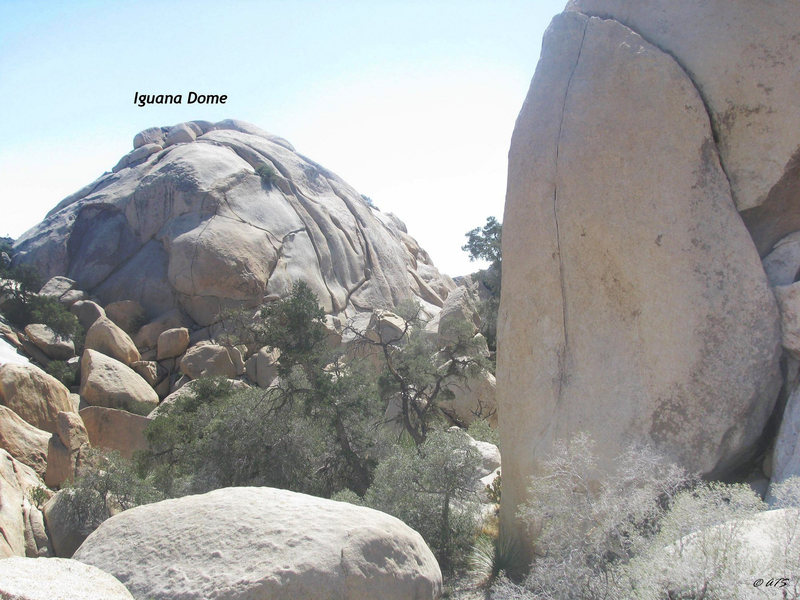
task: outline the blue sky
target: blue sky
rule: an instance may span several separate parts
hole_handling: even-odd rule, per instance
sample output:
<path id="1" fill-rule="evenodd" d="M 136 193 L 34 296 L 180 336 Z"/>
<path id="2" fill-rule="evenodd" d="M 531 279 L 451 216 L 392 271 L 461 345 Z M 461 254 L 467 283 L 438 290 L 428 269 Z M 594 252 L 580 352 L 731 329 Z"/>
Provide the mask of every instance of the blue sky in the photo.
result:
<path id="1" fill-rule="evenodd" d="M 488 215 L 502 217 L 508 147 L 513 126 L 537 63 L 543 31 L 566 0 L 494 1 L 341 1 L 121 2 L 79 1 L 63 2 L 0 0 L 0 200 L 3 210 L 0 234 L 16 237 L 39 221 L 58 201 L 110 169 L 131 147 L 133 135 L 144 128 L 195 119 L 239 118 L 288 139 L 302 153 L 333 170 L 384 210 L 396 213 L 443 271 L 455 276 L 474 269 L 461 249 L 466 231 L 483 223 Z M 184 105 L 138 107 L 132 102 L 135 93 L 183 93 Z M 228 95 L 225 106 L 186 105 L 184 95 L 190 91 Z"/>

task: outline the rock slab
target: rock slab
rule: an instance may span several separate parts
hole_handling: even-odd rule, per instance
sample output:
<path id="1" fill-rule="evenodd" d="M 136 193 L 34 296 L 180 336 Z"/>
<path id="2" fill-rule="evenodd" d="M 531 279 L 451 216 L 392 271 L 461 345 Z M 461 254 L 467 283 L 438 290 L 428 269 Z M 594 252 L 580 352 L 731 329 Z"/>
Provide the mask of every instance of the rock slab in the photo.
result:
<path id="1" fill-rule="evenodd" d="M 185 497 L 134 508 L 110 518 L 89 536 L 73 557 L 115 575 L 136 597 L 157 599 L 180 598 L 187 600 L 223 597 L 227 600 L 363 600 L 379 598 L 383 600 L 434 599 L 440 595 L 442 582 L 439 567 L 420 535 L 397 519 L 374 510 L 287 491 L 268 488 L 225 488 L 201 495 Z"/>

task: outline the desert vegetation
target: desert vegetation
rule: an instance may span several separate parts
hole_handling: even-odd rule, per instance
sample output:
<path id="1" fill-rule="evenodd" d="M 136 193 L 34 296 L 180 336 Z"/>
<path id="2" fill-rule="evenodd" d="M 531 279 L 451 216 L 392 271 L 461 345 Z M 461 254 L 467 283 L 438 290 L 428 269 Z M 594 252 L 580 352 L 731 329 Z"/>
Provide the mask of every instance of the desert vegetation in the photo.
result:
<path id="1" fill-rule="evenodd" d="M 86 535 L 114 512 L 141 503 L 233 486 L 265 486 L 282 488 L 373 507 L 400 518 L 421 533 L 447 573 L 464 566 L 480 522 L 475 485 L 480 457 L 461 430 L 448 431 L 451 423 L 436 405 L 451 393 L 444 384 L 485 366 L 468 328 L 442 349 L 422 333 L 422 317 L 418 307 L 407 307 L 392 334 L 376 335 L 354 330 L 354 341 L 349 354 L 328 345 L 324 314 L 310 288 L 300 282 L 286 298 L 264 306 L 246 328 L 235 333 L 243 339 L 278 351 L 277 379 L 271 388 L 238 388 L 225 378 L 199 378 L 173 401 L 163 404 L 146 431 L 149 448 L 128 461 L 117 455 L 98 455 L 85 462 L 66 499 L 78 528 Z M 398 426 L 388 427 L 385 416 L 386 398 L 399 398 Z M 472 427 L 482 437 L 489 437 L 486 425 Z"/>
<path id="2" fill-rule="evenodd" d="M 762 589 L 765 597 L 800 598 L 799 578 L 800 528 L 795 512 L 765 511 L 769 508 L 748 484 L 705 481 L 669 463 L 649 447 L 631 448 L 616 460 L 617 470 L 600 478 L 592 439 L 582 434 L 556 445 L 554 452 L 543 462 L 541 475 L 530 480 L 529 499 L 518 512 L 535 543 L 535 555 L 524 581 L 513 582 L 503 574 L 493 584 L 491 596 L 494 600 L 643 599 L 716 600 L 754 598 L 760 584 L 771 581 L 776 590 Z M 800 478 L 793 478 L 775 487 L 775 509 L 800 506 Z M 752 536 L 764 535 L 763 553 L 753 552 Z M 766 516 L 776 516 L 773 525 L 778 533 L 768 531 Z M 766 571 L 771 574 L 765 581 L 761 579 Z"/>

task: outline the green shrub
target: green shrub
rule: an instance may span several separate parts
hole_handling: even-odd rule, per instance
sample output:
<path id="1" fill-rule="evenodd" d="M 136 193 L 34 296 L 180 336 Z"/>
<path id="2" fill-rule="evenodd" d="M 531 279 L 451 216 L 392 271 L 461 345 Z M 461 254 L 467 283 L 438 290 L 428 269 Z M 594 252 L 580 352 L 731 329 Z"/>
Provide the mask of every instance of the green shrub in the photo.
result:
<path id="1" fill-rule="evenodd" d="M 141 478 L 137 473 L 132 462 L 120 456 L 119 452 L 104 452 L 92 450 L 82 456 L 79 476 L 65 488 L 70 491 L 65 496 L 67 511 L 67 518 L 82 535 L 88 535 L 104 521 L 117 512 L 163 499 L 163 495 L 157 491 L 150 480 Z"/>
<path id="2" fill-rule="evenodd" d="M 476 419 L 467 427 L 467 432 L 473 439 L 490 443 L 500 447 L 499 431 L 491 427 L 486 419 Z"/>
<path id="3" fill-rule="evenodd" d="M 255 172 L 261 179 L 263 183 L 269 186 L 273 185 L 277 182 L 278 178 L 278 173 L 273 166 L 268 164 L 264 163 L 255 168 Z"/>
<path id="4" fill-rule="evenodd" d="M 45 367 L 45 371 L 57 379 L 68 388 L 76 384 L 77 378 L 76 370 L 65 361 L 53 360 Z"/>
<path id="5" fill-rule="evenodd" d="M 378 465 L 373 483 L 363 499 L 366 505 L 396 516 L 421 534 L 431 548 L 444 572 L 449 572 L 465 563 L 477 532 L 479 508 L 473 486 L 480 464 L 480 456 L 462 431 L 433 431 L 419 447 L 397 447 L 396 451 Z"/>
<path id="6" fill-rule="evenodd" d="M 22 327 L 32 323 L 39 323 L 47 325 L 60 337 L 74 339 L 77 348 L 82 347 L 83 330 L 76 317 L 54 298 L 38 295 L 37 291 L 41 288 L 42 282 L 36 270 L 26 265 L 7 267 L 0 265 L 0 297 L 5 297 L 3 304 L 3 312 L 14 325 Z"/>

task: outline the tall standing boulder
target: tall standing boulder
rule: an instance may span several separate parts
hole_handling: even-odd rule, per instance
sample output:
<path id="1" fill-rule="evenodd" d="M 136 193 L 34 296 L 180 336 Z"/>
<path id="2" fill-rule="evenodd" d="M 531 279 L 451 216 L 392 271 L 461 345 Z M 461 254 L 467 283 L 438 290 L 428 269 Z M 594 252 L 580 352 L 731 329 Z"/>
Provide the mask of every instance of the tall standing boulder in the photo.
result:
<path id="1" fill-rule="evenodd" d="M 80 547 L 73 558 L 99 568 L 117 577 L 136 597 L 200 599 L 217 597 L 222 589 L 227 600 L 363 600 L 379 598 L 383 600 L 434 599 L 440 596 L 442 582 L 439 567 L 421 536 L 398 519 L 372 509 L 272 488 L 224 488 L 210 493 L 159 502 L 125 511 L 104 522 Z"/>
<path id="2" fill-rule="evenodd" d="M 619 22 L 571 12 L 556 16 L 546 35 L 539 64 L 512 138 L 503 238 L 503 294 L 499 327 L 498 375 L 499 421 L 503 449 L 503 525 L 514 532 L 516 507 L 525 500 L 526 483 L 555 441 L 585 431 L 596 440 L 600 466 L 607 468 L 626 445 L 646 442 L 691 471 L 721 476 L 738 465 L 751 453 L 772 411 L 781 382 L 779 317 L 756 248 L 736 209 L 727 177 L 721 166 L 706 106 L 692 81 L 676 60 Z"/>

